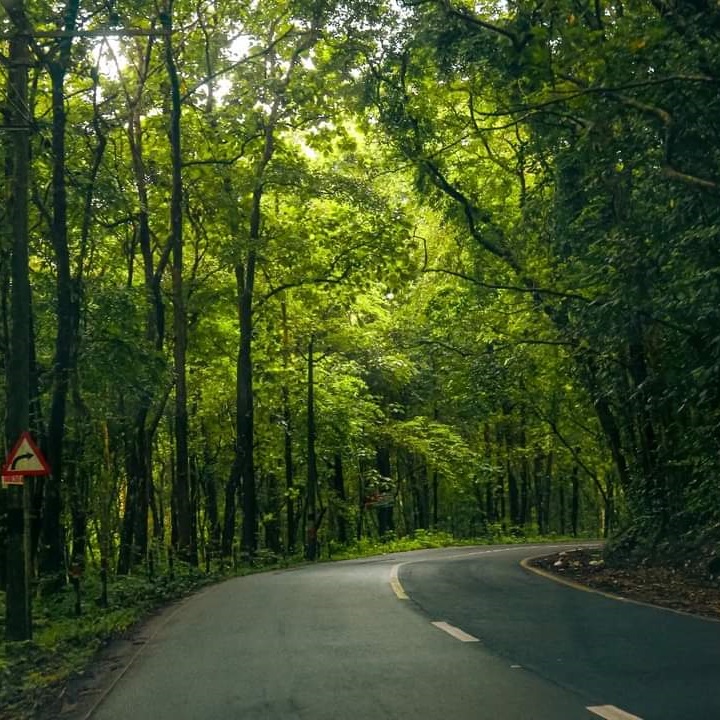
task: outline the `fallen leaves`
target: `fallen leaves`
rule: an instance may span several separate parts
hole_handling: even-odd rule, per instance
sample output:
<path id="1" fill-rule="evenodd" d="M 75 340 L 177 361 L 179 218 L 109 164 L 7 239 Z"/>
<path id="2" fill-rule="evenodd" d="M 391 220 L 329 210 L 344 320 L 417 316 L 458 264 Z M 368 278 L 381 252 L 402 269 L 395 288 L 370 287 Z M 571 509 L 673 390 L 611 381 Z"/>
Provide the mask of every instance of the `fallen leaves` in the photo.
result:
<path id="1" fill-rule="evenodd" d="M 720 619 L 720 587 L 711 581 L 706 582 L 691 574 L 687 568 L 662 566 L 632 566 L 614 567 L 607 564 L 603 558 L 600 550 L 580 549 L 557 553 L 533 560 L 530 564 L 600 591 L 609 592 L 634 600 L 712 618 Z"/>

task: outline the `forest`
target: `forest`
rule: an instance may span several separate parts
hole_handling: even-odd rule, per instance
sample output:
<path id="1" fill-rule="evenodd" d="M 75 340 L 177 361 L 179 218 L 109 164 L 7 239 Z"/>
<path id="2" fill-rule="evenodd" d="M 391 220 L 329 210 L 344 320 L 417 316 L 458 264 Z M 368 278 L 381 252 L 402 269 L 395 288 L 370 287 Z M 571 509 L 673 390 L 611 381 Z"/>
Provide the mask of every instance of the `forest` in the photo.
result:
<path id="1" fill-rule="evenodd" d="M 7 635 L 25 633 L 12 600 L 23 581 L 51 594 L 87 567 L 121 578 L 172 558 L 193 565 L 297 555 L 314 560 L 360 541 L 443 532 L 458 540 L 496 535 L 611 537 L 622 551 L 661 555 L 720 540 L 720 12 L 708 0 L 251 0 L 0 0 L 0 148 L 3 201 L 0 207 L 0 393 L 7 454 L 25 430 L 35 438 L 52 471 L 0 491 L 0 587 L 7 588 Z"/>

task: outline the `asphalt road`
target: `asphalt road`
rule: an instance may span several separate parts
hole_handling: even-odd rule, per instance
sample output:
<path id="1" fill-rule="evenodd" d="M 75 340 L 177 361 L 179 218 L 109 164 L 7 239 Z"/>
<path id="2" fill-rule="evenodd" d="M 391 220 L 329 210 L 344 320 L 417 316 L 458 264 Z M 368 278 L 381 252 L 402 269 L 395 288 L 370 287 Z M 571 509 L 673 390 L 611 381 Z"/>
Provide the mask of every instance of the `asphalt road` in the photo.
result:
<path id="1" fill-rule="evenodd" d="M 519 568 L 518 560 L 539 552 L 538 548 L 470 548 L 427 551 L 301 568 L 233 579 L 193 596 L 160 617 L 102 692 L 97 687 L 81 717 L 94 720 L 493 720 L 624 720 L 718 720 L 720 716 L 720 624 L 617 601 L 560 585 Z"/>

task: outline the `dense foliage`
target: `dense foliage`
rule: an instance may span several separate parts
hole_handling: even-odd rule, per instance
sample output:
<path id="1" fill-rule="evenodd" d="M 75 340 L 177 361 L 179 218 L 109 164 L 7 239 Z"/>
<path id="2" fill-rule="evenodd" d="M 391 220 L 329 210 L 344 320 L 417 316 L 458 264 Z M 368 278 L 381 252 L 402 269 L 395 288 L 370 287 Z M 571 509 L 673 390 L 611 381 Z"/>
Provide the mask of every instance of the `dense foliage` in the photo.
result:
<path id="1" fill-rule="evenodd" d="M 5 370 L 6 446 L 18 433 L 18 363 L 27 363 L 29 427 L 52 465 L 52 476 L 26 481 L 33 574 L 51 591 L 87 564 L 126 576 L 172 553 L 192 566 L 262 553 L 316 556 L 360 540 L 436 530 L 461 538 L 499 533 L 600 534 L 622 529 L 627 545 L 648 553 L 717 536 L 720 525 L 718 454 L 720 335 L 717 234 L 720 223 L 718 15 L 705 2 L 413 2 L 408 4 L 302 0 L 136 3 L 68 0 L 62 5 L 1 0 L 3 208 L 0 212 L 0 360 Z M 12 572 L 12 502 L 0 493 L 0 581 Z M 32 301 L 20 321 L 18 247 L 28 247 Z M 24 171 L 29 178 L 27 207 L 21 207 Z"/>

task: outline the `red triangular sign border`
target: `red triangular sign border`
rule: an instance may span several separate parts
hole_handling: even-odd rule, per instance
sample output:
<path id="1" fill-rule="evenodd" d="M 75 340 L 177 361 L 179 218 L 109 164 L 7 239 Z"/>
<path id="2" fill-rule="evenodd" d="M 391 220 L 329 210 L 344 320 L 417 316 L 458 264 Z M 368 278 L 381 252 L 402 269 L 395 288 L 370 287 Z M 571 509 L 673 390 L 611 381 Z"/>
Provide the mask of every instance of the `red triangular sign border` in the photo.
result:
<path id="1" fill-rule="evenodd" d="M 24 431 L 20 436 L 12 450 L 8 455 L 2 470 L 2 475 L 10 477 L 21 476 L 37 476 L 50 475 L 51 471 L 46 459 L 28 431 Z M 30 470 L 24 469 L 12 469 L 13 463 L 20 448 L 25 440 L 43 468 Z"/>

